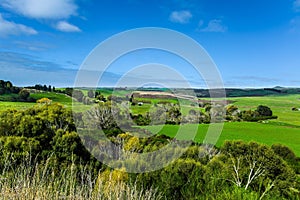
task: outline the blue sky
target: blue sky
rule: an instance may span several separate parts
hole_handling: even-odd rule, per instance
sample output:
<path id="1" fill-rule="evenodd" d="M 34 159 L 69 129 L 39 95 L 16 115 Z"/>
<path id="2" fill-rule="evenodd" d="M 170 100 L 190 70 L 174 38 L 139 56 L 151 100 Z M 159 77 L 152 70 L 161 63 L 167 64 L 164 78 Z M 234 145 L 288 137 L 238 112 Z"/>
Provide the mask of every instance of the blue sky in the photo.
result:
<path id="1" fill-rule="evenodd" d="M 0 79 L 10 80 L 17 85 L 49 84 L 57 86 L 73 86 L 77 71 L 86 57 L 99 43 L 117 33 L 131 29 L 145 27 L 160 27 L 175 30 L 187 35 L 201 44 L 210 55 L 216 64 L 222 76 L 226 87 L 273 87 L 278 85 L 283 86 L 300 86 L 300 0 L 231 0 L 227 1 L 221 0 L 174 0 L 160 1 L 126 0 L 122 1 L 110 0 L 0 0 Z M 145 63 L 154 62 L 169 65 L 188 79 L 194 87 L 205 87 L 200 77 L 195 75 L 191 67 L 181 59 L 163 52 L 146 50 L 121 58 L 112 65 L 106 74 L 104 85 L 111 85 L 132 67 Z"/>

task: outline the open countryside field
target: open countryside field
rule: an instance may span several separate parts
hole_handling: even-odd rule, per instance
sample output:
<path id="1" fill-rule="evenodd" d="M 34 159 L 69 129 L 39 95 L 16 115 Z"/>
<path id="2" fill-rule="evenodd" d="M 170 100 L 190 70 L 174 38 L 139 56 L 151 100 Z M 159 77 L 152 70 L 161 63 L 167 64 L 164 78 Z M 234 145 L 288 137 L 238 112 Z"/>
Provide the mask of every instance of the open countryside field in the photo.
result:
<path id="1" fill-rule="evenodd" d="M 245 97 L 229 98 L 227 99 L 235 101 L 234 105 L 238 106 L 241 110 L 252 109 L 254 110 L 258 105 L 264 105 L 269 106 L 272 110 L 274 114 L 278 116 L 278 120 L 273 120 L 271 121 L 284 122 L 290 124 L 296 125 L 300 125 L 300 112 L 295 111 L 291 111 L 293 107 L 300 108 L 300 95 L 284 95 L 280 96 L 275 96 L 253 97 Z"/>
<path id="2" fill-rule="evenodd" d="M 249 122 L 234 122 L 230 123 L 225 123 L 221 134 L 216 144 L 219 148 L 226 140 L 236 140 L 251 141 L 255 141 L 269 145 L 281 143 L 289 147 L 294 151 L 297 156 L 300 156 L 300 128 L 296 128 L 274 124 L 274 123 L 265 124 L 261 123 Z M 201 143 L 205 137 L 209 124 L 189 124 L 185 125 L 182 125 L 186 135 L 176 139 L 186 140 L 186 139 L 195 141 Z M 177 132 L 179 128 L 179 125 L 157 125 L 155 126 L 142 127 L 154 133 L 163 134 L 171 137 L 175 137 Z M 198 128 L 195 138 L 193 139 L 194 131 Z"/>
<path id="3" fill-rule="evenodd" d="M 64 94 L 57 93 L 53 92 L 42 92 L 42 91 L 38 93 L 33 93 L 29 96 L 35 99 L 47 98 L 51 100 L 52 100 L 53 103 L 60 103 L 71 109 L 72 107 L 72 98 Z M 26 109 L 36 105 L 36 102 L 14 102 L 4 101 L 0 101 L 0 112 L 1 110 L 14 109 L 18 110 L 22 109 Z M 88 109 L 90 107 L 88 106 L 83 104 L 75 101 L 74 104 L 79 111 L 84 111 Z"/>
<path id="4" fill-rule="evenodd" d="M 274 114 L 278 116 L 278 119 L 265 121 L 264 123 L 248 122 L 228 122 L 224 123 L 224 128 L 216 145 L 221 146 L 225 140 L 234 140 L 255 141 L 269 145 L 280 143 L 288 146 L 293 149 L 298 156 L 300 156 L 300 111 L 292 111 L 292 107 L 300 108 L 300 95 L 287 95 L 283 96 L 274 96 L 254 97 L 250 97 L 228 98 L 228 100 L 232 100 L 237 107 L 241 110 L 246 110 L 251 109 L 255 110 L 258 105 L 265 105 L 270 107 Z M 196 136 L 194 140 L 198 142 L 202 142 L 204 138 L 209 125 L 205 124 L 195 125 L 197 124 L 191 124 L 183 126 L 187 131 L 185 138 L 177 138 L 180 139 L 193 139 L 189 130 L 195 130 L 195 126 L 199 126 Z M 164 134 L 173 137 L 175 136 L 179 126 L 173 125 L 166 125 L 164 126 L 161 125 L 157 126 L 150 126 L 145 128 L 154 133 Z M 185 109 L 189 109 L 187 105 Z"/>

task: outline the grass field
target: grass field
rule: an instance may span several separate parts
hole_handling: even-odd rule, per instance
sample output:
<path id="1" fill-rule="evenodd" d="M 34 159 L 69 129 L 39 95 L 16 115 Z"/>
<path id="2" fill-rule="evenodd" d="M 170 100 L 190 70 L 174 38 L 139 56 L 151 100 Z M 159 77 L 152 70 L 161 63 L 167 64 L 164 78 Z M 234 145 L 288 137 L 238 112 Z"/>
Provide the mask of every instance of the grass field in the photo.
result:
<path id="1" fill-rule="evenodd" d="M 269 145 L 280 143 L 288 146 L 296 152 L 297 156 L 300 156 L 300 111 L 292 111 L 292 107 L 300 108 L 300 95 L 286 95 L 284 96 L 275 96 L 253 97 L 248 97 L 228 98 L 228 100 L 232 100 L 237 107 L 241 110 L 248 110 L 250 109 L 255 110 L 258 105 L 264 105 L 269 106 L 272 110 L 274 115 L 278 115 L 278 119 L 274 120 L 265 121 L 265 123 L 245 122 L 225 122 L 222 132 L 216 145 L 221 146 L 225 140 L 234 140 L 255 141 Z M 145 128 L 154 133 L 163 134 L 173 137 L 175 136 L 178 130 L 179 126 L 166 125 L 164 126 L 150 126 Z M 198 142 L 202 142 L 206 134 L 209 125 L 204 124 L 200 124 L 196 136 L 194 140 Z M 182 138 L 177 139 L 193 139 L 192 136 L 198 125 L 192 124 L 187 125 L 182 125 L 187 135 Z M 187 105 L 185 109 L 189 109 Z"/>
<path id="2" fill-rule="evenodd" d="M 233 122 L 231 123 L 225 123 L 221 134 L 215 146 L 221 146 L 225 140 L 236 140 L 251 141 L 255 141 L 269 145 L 280 143 L 285 145 L 289 147 L 300 157 L 300 128 L 297 128 L 283 125 L 279 125 L 275 123 L 268 123 L 242 122 Z M 208 124 L 188 124 L 181 127 L 186 135 L 182 137 L 176 137 L 178 139 L 193 139 L 197 142 L 202 142 L 206 135 L 207 130 L 209 126 Z M 154 133 L 163 134 L 171 137 L 175 137 L 180 125 L 158 125 L 156 126 L 152 126 L 142 127 Z M 195 138 L 192 137 L 195 133 L 195 130 L 197 130 Z"/>
<path id="3" fill-rule="evenodd" d="M 300 112 L 298 111 L 292 111 L 292 107 L 300 108 L 300 95 L 286 95 L 282 96 L 275 96 L 253 97 L 245 97 L 233 98 L 229 98 L 227 99 L 235 101 L 234 105 L 238 106 L 241 110 L 253 109 L 253 110 L 259 105 L 265 105 L 270 107 L 273 112 L 273 114 L 278 116 L 277 122 L 282 122 L 295 125 L 300 125 Z"/>
<path id="4" fill-rule="evenodd" d="M 278 119 L 274 120 L 265 121 L 265 123 L 237 122 L 232 123 L 232 122 L 225 123 L 221 134 L 216 144 L 217 146 L 221 146 L 225 140 L 234 140 L 255 141 L 269 145 L 280 143 L 288 146 L 295 151 L 295 153 L 300 157 L 300 111 L 292 111 L 292 107 L 300 108 L 300 95 L 286 95 L 282 96 L 275 96 L 253 97 L 246 97 L 228 98 L 228 100 L 232 100 L 237 107 L 241 110 L 248 110 L 250 109 L 255 110 L 258 105 L 265 105 L 271 108 L 273 112 L 273 114 L 278 116 Z M 198 142 L 202 142 L 206 134 L 209 125 L 205 124 L 196 125 L 194 124 L 190 124 L 181 126 L 185 131 L 186 135 L 177 139 L 192 139 Z M 163 134 L 173 137 L 175 136 L 180 126 L 168 125 L 155 126 L 143 127 L 154 133 Z M 194 108 L 184 103 L 183 108 L 184 112 L 188 112 L 188 110 Z M 198 125 L 198 130 L 194 139 L 193 136 Z"/>
<path id="5" fill-rule="evenodd" d="M 81 111 L 87 110 L 90 107 L 88 106 L 78 102 L 73 102 L 72 101 L 72 98 L 64 94 L 57 93 L 53 92 L 41 92 L 37 93 L 33 93 L 29 96 L 35 99 L 48 98 L 53 101 L 52 102 L 56 103 L 60 103 L 64 105 L 68 108 L 72 108 L 72 103 L 74 103 L 75 107 L 76 105 L 76 110 Z M 0 110 L 13 109 L 15 109 L 19 110 L 29 108 L 35 105 L 37 103 L 33 102 L 16 102 L 0 101 Z"/>

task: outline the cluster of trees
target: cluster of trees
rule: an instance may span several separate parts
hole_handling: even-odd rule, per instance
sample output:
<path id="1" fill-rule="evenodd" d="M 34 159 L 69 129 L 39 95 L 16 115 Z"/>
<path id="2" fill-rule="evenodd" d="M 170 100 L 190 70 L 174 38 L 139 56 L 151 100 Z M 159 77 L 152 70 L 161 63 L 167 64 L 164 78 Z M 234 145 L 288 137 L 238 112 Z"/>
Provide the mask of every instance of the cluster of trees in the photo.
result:
<path id="1" fill-rule="evenodd" d="M 6 95 L 0 99 L 6 101 L 10 101 L 14 102 L 18 101 L 27 102 L 32 102 L 36 101 L 34 99 L 30 97 L 30 93 L 27 89 L 14 86 L 10 81 L 8 81 L 0 80 L 0 95 Z"/>
<path id="2" fill-rule="evenodd" d="M 7 94 L 12 94 L 10 93 L 17 94 L 20 92 L 20 88 L 15 86 L 13 86 L 13 84 L 9 81 L 0 80 L 0 95 Z"/>
<path id="3" fill-rule="evenodd" d="M 65 88 L 65 90 L 60 90 L 57 92 L 63 93 L 69 96 L 74 98 L 76 101 L 81 102 L 84 104 L 88 105 L 101 102 L 105 102 L 108 100 L 104 97 L 105 96 L 98 91 L 90 90 L 89 90 L 86 96 L 82 91 L 82 90 L 71 88 Z"/>
<path id="4" fill-rule="evenodd" d="M 47 85 L 49 86 L 45 85 L 37 84 L 35 86 L 29 87 L 25 87 L 29 89 L 34 89 L 42 91 L 55 92 L 56 92 L 56 90 L 55 86 Z"/>
<path id="5" fill-rule="evenodd" d="M 181 112 L 179 104 L 165 103 L 167 104 L 155 104 L 153 110 L 143 115 L 141 114 L 131 114 L 132 119 L 136 124 L 141 126 L 145 125 L 154 124 L 170 124 L 193 123 L 210 123 L 214 116 L 214 120 L 221 121 L 245 121 L 256 122 L 262 120 L 272 119 L 276 119 L 278 116 L 274 116 L 272 110 L 268 107 L 263 105 L 259 105 L 254 111 L 248 110 L 240 111 L 237 106 L 231 105 L 227 106 L 224 110 L 222 106 L 211 106 L 211 104 L 205 104 L 203 107 L 203 112 L 199 109 L 190 109 L 188 113 L 184 115 Z"/>
<path id="6" fill-rule="evenodd" d="M 285 158 L 275 153 L 272 148 L 254 142 L 246 143 L 239 140 L 234 142 L 226 142 L 220 150 L 213 147 L 202 146 L 195 144 L 189 147 L 185 154 L 179 159 L 168 166 L 158 171 L 139 174 L 137 179 L 142 186 L 148 188 L 154 185 L 158 187 L 159 191 L 166 195 L 170 199 L 263 199 L 261 198 L 272 199 L 296 198 L 299 193 L 299 180 L 291 166 L 286 163 Z"/>
<path id="7" fill-rule="evenodd" d="M 268 107 L 263 105 L 259 105 L 254 111 L 252 110 L 248 110 L 240 111 L 236 106 L 232 105 L 231 105 L 227 107 L 226 112 L 226 119 L 229 121 L 245 121 L 256 122 L 262 120 L 273 119 L 277 119 L 277 116 L 274 116 L 272 110 Z"/>
<path id="8" fill-rule="evenodd" d="M 24 110 L 8 110 L 0 112 L 0 146 L 1 150 L 0 157 L 0 162 L 4 161 L 8 154 L 14 152 L 14 155 L 20 155 L 14 158 L 17 160 L 22 160 L 22 156 L 24 156 L 26 152 L 30 152 L 31 156 L 42 160 L 46 157 L 53 154 L 53 163 L 58 162 L 62 164 L 69 163 L 73 160 L 84 163 L 91 162 L 96 163 L 89 153 L 82 144 L 80 138 L 76 132 L 75 125 L 73 121 L 73 116 L 71 111 L 67 109 L 61 104 L 53 103 L 49 100 L 41 99 L 38 104 L 31 108 Z"/>

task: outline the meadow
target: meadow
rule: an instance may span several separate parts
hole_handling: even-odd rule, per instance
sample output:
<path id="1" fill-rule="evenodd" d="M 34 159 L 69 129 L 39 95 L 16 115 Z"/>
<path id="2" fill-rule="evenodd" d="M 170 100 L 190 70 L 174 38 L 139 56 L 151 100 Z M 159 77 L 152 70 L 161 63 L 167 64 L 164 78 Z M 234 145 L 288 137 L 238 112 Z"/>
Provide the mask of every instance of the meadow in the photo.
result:
<path id="1" fill-rule="evenodd" d="M 260 123 L 254 122 L 225 122 L 223 129 L 216 146 L 221 146 L 225 140 L 232 140 L 255 141 L 269 145 L 278 143 L 286 145 L 293 149 L 297 156 L 300 156 L 300 111 L 292 111 L 292 107 L 300 108 L 300 95 L 284 95 L 282 96 L 274 96 L 252 97 L 241 97 L 229 98 L 226 100 L 230 100 L 241 110 L 254 109 L 259 105 L 264 105 L 269 106 L 272 110 L 274 115 L 278 116 L 278 119 L 267 120 Z M 205 124 L 189 124 L 183 125 L 187 133 L 186 138 L 178 138 L 181 139 L 192 139 L 197 142 L 202 142 L 206 134 L 209 125 Z M 174 138 L 180 125 L 156 125 L 154 126 L 141 127 L 149 130 L 154 133 L 164 134 Z M 192 130 L 196 130 L 198 125 L 198 130 L 195 138 L 191 138 Z M 188 110 L 192 106 L 184 105 L 184 110 Z"/>
<path id="2" fill-rule="evenodd" d="M 271 122 L 267 123 L 245 122 L 231 122 L 229 123 L 225 123 L 221 134 L 216 144 L 217 147 L 221 147 L 225 140 L 242 140 L 246 142 L 250 141 L 254 141 L 265 144 L 269 145 L 276 144 L 281 144 L 285 145 L 289 147 L 294 151 L 297 156 L 300 156 L 300 128 L 285 126 L 287 125 L 280 125 Z M 180 125 L 160 125 L 141 127 L 155 133 L 165 135 L 178 139 L 183 140 L 193 140 L 197 142 L 202 143 L 206 135 L 209 124 L 187 124 L 185 125 L 181 125 L 186 134 L 186 135 L 180 137 L 176 137 L 178 130 Z M 194 138 L 193 136 L 195 132 L 194 130 L 197 130 L 196 136 Z"/>

